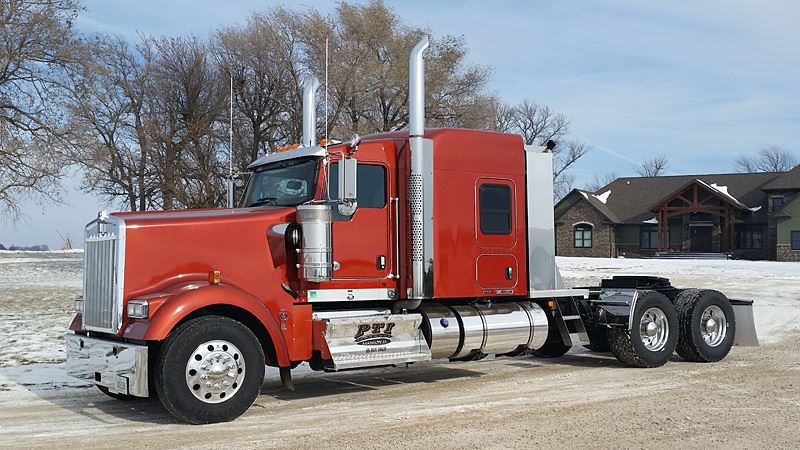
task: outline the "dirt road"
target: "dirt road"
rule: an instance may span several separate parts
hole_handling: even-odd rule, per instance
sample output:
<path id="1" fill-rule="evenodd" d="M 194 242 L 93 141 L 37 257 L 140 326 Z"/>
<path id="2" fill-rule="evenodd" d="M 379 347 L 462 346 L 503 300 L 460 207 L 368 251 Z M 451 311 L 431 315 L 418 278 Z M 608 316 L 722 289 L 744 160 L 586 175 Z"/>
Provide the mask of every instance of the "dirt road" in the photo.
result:
<path id="1" fill-rule="evenodd" d="M 557 363 L 524 358 L 495 360 L 460 364 L 429 363 L 406 369 L 386 369 L 334 374 L 309 374 L 296 380 L 297 392 L 285 392 L 275 377 L 265 383 L 263 393 L 247 414 L 231 423 L 194 427 L 175 422 L 155 401 L 118 402 L 107 398 L 94 388 L 62 387 L 0 391 L 0 445 L 11 447 L 173 447 L 212 448 L 231 447 L 354 448 L 435 448 L 606 447 L 668 448 L 699 447 L 800 447 L 800 335 L 791 335 L 776 344 L 755 348 L 735 348 L 729 358 L 718 364 L 694 364 L 675 359 L 662 368 L 650 370 L 624 368 L 611 357 L 584 352 L 571 354 Z"/>
<path id="2" fill-rule="evenodd" d="M 120 402 L 106 397 L 94 387 L 66 376 L 63 367 L 63 334 L 72 315 L 73 298 L 79 293 L 83 255 L 0 255 L 0 397 L 0 447 L 19 448 L 111 448 L 248 448 L 281 447 L 327 449 L 332 448 L 599 448 L 800 448 L 800 269 L 796 263 L 630 260 L 563 258 L 559 261 L 568 286 L 595 284 L 602 277 L 635 273 L 671 277 L 676 285 L 719 288 L 730 296 L 755 299 L 756 324 L 764 347 L 735 349 L 723 362 L 712 364 L 686 363 L 676 357 L 662 368 L 649 370 L 624 368 L 612 356 L 578 352 L 552 362 L 525 358 L 506 358 L 467 363 L 423 363 L 404 369 L 383 369 L 335 374 L 311 373 L 298 368 L 294 393 L 283 390 L 274 371 L 270 373 L 255 406 L 233 423 L 191 427 L 177 422 L 155 401 Z"/>

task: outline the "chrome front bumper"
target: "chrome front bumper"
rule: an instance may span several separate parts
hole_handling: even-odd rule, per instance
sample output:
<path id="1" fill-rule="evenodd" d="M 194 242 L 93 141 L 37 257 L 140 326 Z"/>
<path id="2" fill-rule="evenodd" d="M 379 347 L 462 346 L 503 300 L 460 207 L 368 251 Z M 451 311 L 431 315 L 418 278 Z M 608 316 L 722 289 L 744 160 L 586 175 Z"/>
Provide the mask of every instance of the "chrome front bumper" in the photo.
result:
<path id="1" fill-rule="evenodd" d="M 144 345 L 139 345 L 122 342 L 100 339 L 69 333 L 66 337 L 67 356 L 66 361 L 66 371 L 68 375 L 94 383 L 108 388 L 110 392 L 115 393 L 141 397 L 149 397 L 148 374 L 148 347 Z"/>

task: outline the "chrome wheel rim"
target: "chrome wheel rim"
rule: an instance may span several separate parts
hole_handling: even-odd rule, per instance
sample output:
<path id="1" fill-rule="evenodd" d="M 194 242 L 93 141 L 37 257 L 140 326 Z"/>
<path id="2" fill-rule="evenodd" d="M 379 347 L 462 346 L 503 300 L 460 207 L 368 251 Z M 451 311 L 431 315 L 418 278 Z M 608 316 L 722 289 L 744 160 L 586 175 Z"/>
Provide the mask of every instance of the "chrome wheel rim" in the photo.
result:
<path id="1" fill-rule="evenodd" d="M 701 316 L 701 334 L 706 344 L 712 347 L 717 347 L 723 342 L 727 334 L 727 321 L 724 313 L 721 308 L 715 305 L 711 305 L 704 310 Z"/>
<path id="2" fill-rule="evenodd" d="M 230 342 L 222 340 L 212 340 L 199 345 L 190 356 L 186 365 L 185 378 L 187 386 L 196 398 L 205 403 L 220 403 L 226 401 L 235 395 L 245 377 L 245 362 L 241 351 Z"/>
<path id="3" fill-rule="evenodd" d="M 643 344 L 648 351 L 661 351 L 666 345 L 669 335 L 668 319 L 661 309 L 653 307 L 646 310 L 640 320 L 640 336 Z"/>

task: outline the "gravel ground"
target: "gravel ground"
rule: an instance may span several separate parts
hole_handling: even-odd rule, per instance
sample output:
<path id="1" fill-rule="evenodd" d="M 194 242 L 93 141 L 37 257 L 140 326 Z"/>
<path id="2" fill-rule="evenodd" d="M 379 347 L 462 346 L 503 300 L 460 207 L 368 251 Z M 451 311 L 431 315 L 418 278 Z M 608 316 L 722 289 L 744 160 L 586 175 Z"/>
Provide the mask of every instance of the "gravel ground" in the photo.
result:
<path id="1" fill-rule="evenodd" d="M 69 320 L 72 298 L 80 289 L 80 256 L 53 256 L 67 261 L 28 261 L 9 263 L 10 255 L 0 255 L 0 338 L 18 340 L 0 351 L 0 447 L 130 447 L 219 448 L 225 447 L 360 448 L 488 448 L 549 447 L 598 448 L 695 448 L 699 447 L 768 448 L 800 448 L 800 334 L 796 327 L 800 304 L 800 267 L 737 263 L 723 267 L 665 267 L 673 262 L 661 262 L 650 267 L 635 260 L 598 260 L 566 259 L 560 260 L 568 285 L 585 284 L 614 273 L 657 273 L 674 277 L 683 285 L 714 286 L 735 296 L 756 298 L 756 322 L 766 346 L 735 348 L 723 362 L 712 364 L 687 363 L 676 357 L 660 369 L 625 368 L 609 355 L 577 351 L 551 362 L 529 358 L 500 358 L 468 363 L 430 362 L 404 368 L 325 374 L 297 368 L 295 393 L 282 390 L 275 371 L 268 374 L 261 396 L 247 413 L 232 423 L 191 427 L 175 421 L 155 400 L 124 402 L 109 399 L 94 388 L 63 375 L 63 345 L 60 337 Z M 727 266 L 752 271 L 749 277 Z M 29 271 L 45 270 L 30 278 Z"/>

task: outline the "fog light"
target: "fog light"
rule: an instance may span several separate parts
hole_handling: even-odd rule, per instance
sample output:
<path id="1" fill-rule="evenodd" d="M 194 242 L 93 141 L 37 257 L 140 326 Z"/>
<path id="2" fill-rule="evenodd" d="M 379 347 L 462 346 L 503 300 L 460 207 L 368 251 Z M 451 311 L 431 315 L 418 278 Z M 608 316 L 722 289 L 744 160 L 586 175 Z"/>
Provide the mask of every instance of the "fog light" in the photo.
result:
<path id="1" fill-rule="evenodd" d="M 84 310 L 84 299 L 81 295 L 75 299 L 75 312 L 78 313 L 82 314 Z"/>
<path id="2" fill-rule="evenodd" d="M 148 300 L 130 300 L 127 305 L 127 316 L 130 318 L 143 319 L 148 317 L 149 309 Z"/>

